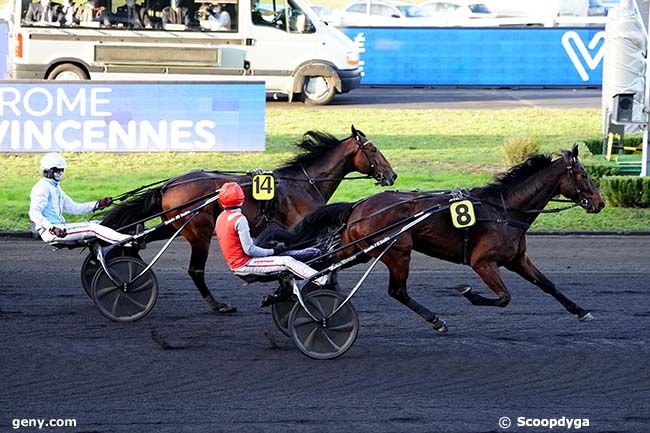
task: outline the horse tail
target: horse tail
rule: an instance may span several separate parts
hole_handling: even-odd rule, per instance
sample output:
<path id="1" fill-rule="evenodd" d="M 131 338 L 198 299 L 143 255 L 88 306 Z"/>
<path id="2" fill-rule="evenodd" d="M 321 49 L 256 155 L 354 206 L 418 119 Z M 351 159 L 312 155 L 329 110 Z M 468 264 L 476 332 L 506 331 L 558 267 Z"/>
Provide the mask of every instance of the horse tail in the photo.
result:
<path id="1" fill-rule="evenodd" d="M 349 218 L 356 203 L 335 203 L 320 207 L 305 216 L 293 230 L 296 236 L 293 243 L 298 243 L 316 239 L 321 236 L 328 234 L 337 230 L 346 225 Z"/>
<path id="2" fill-rule="evenodd" d="M 140 220 L 144 219 L 162 211 L 162 187 L 158 187 L 143 191 L 132 198 L 116 206 L 106 213 L 101 224 L 114 229 L 118 229 Z M 134 232 L 135 227 L 133 227 L 129 232 Z"/>

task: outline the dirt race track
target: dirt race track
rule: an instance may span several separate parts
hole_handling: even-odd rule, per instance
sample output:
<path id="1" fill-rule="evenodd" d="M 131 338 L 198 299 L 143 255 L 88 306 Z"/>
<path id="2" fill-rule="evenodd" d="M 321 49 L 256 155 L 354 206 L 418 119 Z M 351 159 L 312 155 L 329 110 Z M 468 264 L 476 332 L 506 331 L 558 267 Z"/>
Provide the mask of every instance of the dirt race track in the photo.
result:
<path id="1" fill-rule="evenodd" d="M 469 268 L 447 264 L 418 255 L 413 260 L 410 284 L 412 297 L 423 302 L 448 322 L 449 334 L 441 335 L 386 294 L 387 272 L 379 266 L 354 300 L 362 326 L 355 346 L 341 358 L 328 362 L 308 360 L 274 327 L 269 310 L 256 307 L 260 296 L 273 287 L 268 284 L 244 286 L 224 268 L 219 252 L 211 253 L 206 279 L 215 293 L 240 308 L 234 316 L 215 316 L 209 312 L 185 272 L 190 254 L 186 243 L 178 240 L 155 267 L 162 292 L 151 315 L 136 323 L 118 324 L 105 320 L 81 290 L 78 271 L 84 257 L 77 250 L 53 252 L 41 242 L 12 240 L 0 242 L 0 431 L 39 431 L 34 428 L 12 429 L 12 418 L 76 418 L 78 427 L 42 429 L 51 432 L 143 433 L 148 432 L 334 432 L 547 432 L 568 431 L 561 427 L 549 428 L 517 427 L 517 417 L 590 419 L 586 432 L 650 432 L 650 378 L 648 338 L 650 311 L 650 237 L 530 237 L 530 256 L 569 297 L 593 312 L 596 321 L 580 323 L 555 301 L 515 275 L 504 272 L 514 299 L 506 309 L 475 307 L 447 287 L 466 282 L 485 294 L 486 290 Z M 342 282 L 354 282 L 364 269 L 360 267 L 343 273 Z M 514 424 L 507 430 L 500 428 L 497 421 L 507 415 Z M 157 250 L 155 243 L 142 253 L 149 260 Z"/>

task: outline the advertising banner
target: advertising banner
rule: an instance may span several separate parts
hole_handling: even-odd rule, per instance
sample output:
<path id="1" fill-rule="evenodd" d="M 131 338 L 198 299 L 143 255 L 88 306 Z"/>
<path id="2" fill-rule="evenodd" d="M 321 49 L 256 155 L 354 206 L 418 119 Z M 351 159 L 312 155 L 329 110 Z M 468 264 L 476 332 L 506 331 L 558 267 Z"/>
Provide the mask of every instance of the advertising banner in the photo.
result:
<path id="1" fill-rule="evenodd" d="M 602 82 L 602 70 L 605 33 L 603 28 L 344 28 L 343 32 L 360 46 L 365 75 L 361 81 L 364 85 L 524 86 L 600 86 Z"/>
<path id="2" fill-rule="evenodd" d="M 8 78 L 7 72 L 7 68 L 8 42 L 8 25 L 5 21 L 0 21 L 0 79 L 4 79 Z"/>
<path id="3" fill-rule="evenodd" d="M 162 83 L 158 82 L 120 83 L 94 82 L 65 83 L 54 81 L 0 81 L 0 152 L 7 152 L 128 152 L 146 152 L 263 151 L 265 147 L 265 86 L 263 82 L 243 83 Z"/>

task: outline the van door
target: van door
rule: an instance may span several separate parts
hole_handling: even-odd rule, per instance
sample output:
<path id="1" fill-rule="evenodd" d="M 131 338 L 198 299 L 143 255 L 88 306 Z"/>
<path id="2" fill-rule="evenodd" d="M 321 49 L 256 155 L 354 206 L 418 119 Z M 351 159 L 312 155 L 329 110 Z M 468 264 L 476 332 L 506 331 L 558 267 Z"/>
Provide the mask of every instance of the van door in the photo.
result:
<path id="1" fill-rule="evenodd" d="M 304 62 L 313 58 L 319 53 L 318 37 L 316 33 L 316 28 L 302 9 L 292 0 L 253 0 L 251 16 L 247 18 L 241 18 L 251 20 L 250 32 L 246 32 L 247 58 L 253 75 L 266 81 L 267 91 L 286 93 L 291 92 L 293 84 L 293 79 L 291 75 L 298 66 Z"/>

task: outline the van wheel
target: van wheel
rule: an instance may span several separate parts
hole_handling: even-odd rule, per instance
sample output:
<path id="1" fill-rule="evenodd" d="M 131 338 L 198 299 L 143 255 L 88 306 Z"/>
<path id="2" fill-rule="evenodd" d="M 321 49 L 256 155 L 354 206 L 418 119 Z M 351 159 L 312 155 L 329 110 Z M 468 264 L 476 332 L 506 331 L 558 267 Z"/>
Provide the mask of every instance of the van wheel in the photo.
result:
<path id="1" fill-rule="evenodd" d="M 309 105 L 325 105 L 331 102 L 336 93 L 333 77 L 313 76 L 311 77 L 305 77 L 303 84 L 301 93 L 303 102 Z"/>
<path id="2" fill-rule="evenodd" d="M 47 78 L 49 80 L 62 80 L 71 81 L 86 80 L 89 78 L 84 71 L 84 70 L 73 64 L 66 63 L 59 65 L 52 70 Z"/>

